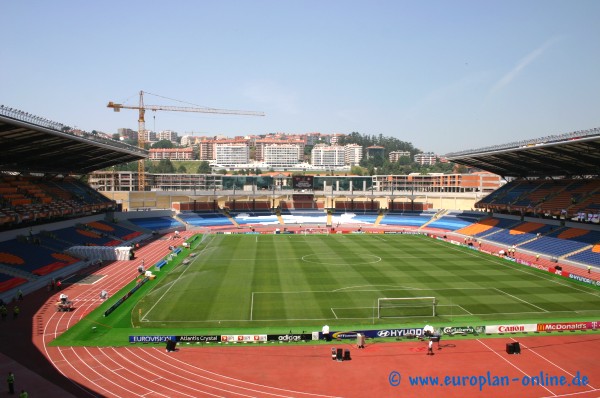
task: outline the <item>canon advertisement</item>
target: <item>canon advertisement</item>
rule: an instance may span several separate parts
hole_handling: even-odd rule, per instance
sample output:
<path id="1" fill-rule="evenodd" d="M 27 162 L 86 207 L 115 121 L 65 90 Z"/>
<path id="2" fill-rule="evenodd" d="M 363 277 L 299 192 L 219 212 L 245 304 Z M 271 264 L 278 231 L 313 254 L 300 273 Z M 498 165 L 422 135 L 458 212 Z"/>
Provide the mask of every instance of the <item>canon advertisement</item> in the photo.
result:
<path id="1" fill-rule="evenodd" d="M 500 333 L 512 333 L 529 332 L 533 332 L 537 331 L 537 324 L 514 324 L 512 325 L 491 325 L 485 327 L 485 332 L 493 334 Z"/>

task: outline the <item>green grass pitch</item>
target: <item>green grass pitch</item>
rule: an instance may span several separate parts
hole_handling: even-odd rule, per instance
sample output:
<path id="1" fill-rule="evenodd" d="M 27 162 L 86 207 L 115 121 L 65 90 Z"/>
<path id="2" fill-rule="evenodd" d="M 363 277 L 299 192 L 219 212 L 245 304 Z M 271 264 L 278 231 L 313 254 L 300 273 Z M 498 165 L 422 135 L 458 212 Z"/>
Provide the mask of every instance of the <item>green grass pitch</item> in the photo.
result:
<path id="1" fill-rule="evenodd" d="M 222 235 L 218 234 L 194 240 L 192 257 L 187 249 L 158 273 L 156 280 L 148 282 L 107 317 L 103 312 L 135 285 L 135 280 L 53 341 L 51 345 L 127 345 L 129 335 L 201 335 L 239 333 L 281 333 L 319 330 L 326 323 L 336 330 L 351 330 L 406 327 L 422 327 L 425 323 L 437 326 L 473 326 L 513 322 L 526 323 L 597 320 L 600 316 L 600 289 L 529 267 L 421 235 L 364 234 L 322 235 Z M 436 317 L 432 316 L 432 307 L 418 309 L 404 308 L 393 310 L 390 317 L 377 318 L 377 298 L 436 297 Z"/>
<path id="2" fill-rule="evenodd" d="M 191 263 L 177 266 L 137 303 L 133 311 L 133 325 L 137 327 L 202 328 L 235 327 L 318 326 L 326 323 L 332 326 L 435 323 L 439 324 L 470 325 L 511 320 L 532 320 L 579 319 L 600 316 L 600 297 L 598 289 L 584 286 L 547 273 L 420 235 L 208 235 L 197 249 L 198 254 Z M 436 317 L 432 316 L 431 306 L 422 310 L 404 309 L 386 312 L 387 318 L 377 318 L 377 299 L 384 297 L 421 297 L 436 296 Z"/>

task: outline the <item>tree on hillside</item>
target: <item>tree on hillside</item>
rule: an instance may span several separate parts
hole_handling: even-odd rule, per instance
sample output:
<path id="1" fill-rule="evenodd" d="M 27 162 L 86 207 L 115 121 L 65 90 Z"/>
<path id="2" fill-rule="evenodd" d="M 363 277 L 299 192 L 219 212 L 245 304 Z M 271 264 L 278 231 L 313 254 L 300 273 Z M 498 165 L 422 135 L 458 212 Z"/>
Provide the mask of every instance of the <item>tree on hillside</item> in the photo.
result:
<path id="1" fill-rule="evenodd" d="M 169 159 L 162 159 L 157 163 L 159 164 L 152 164 L 151 173 L 157 173 L 161 174 L 166 173 L 175 173 L 175 168 L 172 163 Z"/>
<path id="2" fill-rule="evenodd" d="M 210 174 L 212 171 L 211 167 L 208 161 L 201 161 L 198 167 L 197 173 L 200 174 Z"/>
<path id="3" fill-rule="evenodd" d="M 151 148 L 157 149 L 159 148 L 163 149 L 173 148 L 175 147 L 173 143 L 169 140 L 160 140 L 151 146 Z"/>
<path id="4" fill-rule="evenodd" d="M 364 175 L 365 170 L 362 167 L 358 166 L 352 166 L 350 172 L 350 174 L 360 176 Z"/>

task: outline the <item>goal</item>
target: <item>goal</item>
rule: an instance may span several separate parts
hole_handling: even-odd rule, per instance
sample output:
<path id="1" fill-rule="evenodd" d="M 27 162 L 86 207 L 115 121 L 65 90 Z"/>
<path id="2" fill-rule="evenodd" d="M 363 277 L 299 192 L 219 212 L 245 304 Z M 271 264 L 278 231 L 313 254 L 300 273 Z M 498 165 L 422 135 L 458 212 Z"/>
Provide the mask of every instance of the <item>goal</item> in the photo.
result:
<path id="1" fill-rule="evenodd" d="M 330 228 L 324 227 L 315 227 L 307 226 L 300 232 L 304 234 L 304 235 L 321 234 L 327 234 L 327 236 L 330 232 Z"/>
<path id="2" fill-rule="evenodd" d="M 377 303 L 377 318 L 395 318 L 418 317 L 427 317 L 436 316 L 436 297 L 404 297 L 402 298 L 378 298 Z"/>

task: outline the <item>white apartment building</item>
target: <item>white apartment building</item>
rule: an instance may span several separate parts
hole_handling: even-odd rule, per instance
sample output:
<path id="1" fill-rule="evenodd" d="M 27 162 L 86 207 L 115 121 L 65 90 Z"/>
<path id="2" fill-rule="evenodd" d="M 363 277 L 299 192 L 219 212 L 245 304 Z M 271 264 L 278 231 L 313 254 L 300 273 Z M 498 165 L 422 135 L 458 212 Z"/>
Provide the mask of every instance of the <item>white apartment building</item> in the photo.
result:
<path id="1" fill-rule="evenodd" d="M 248 164 L 250 159 L 250 149 L 247 141 L 239 140 L 224 140 L 215 142 L 215 154 L 216 164 L 227 167 L 232 167 L 239 164 Z"/>
<path id="2" fill-rule="evenodd" d="M 177 142 L 178 137 L 178 133 L 174 131 L 170 130 L 164 130 L 158 133 L 158 140 L 167 140 L 173 142 Z"/>
<path id="3" fill-rule="evenodd" d="M 363 156 L 363 149 L 361 145 L 355 144 L 348 144 L 344 146 L 345 156 L 345 164 L 353 166 L 359 164 Z"/>
<path id="4" fill-rule="evenodd" d="M 330 142 L 331 145 L 337 145 L 339 141 L 340 137 L 344 136 L 346 134 L 337 133 L 335 133 L 331 135 Z"/>
<path id="5" fill-rule="evenodd" d="M 302 152 L 301 145 L 295 144 L 281 144 L 269 144 L 263 147 L 264 164 L 265 163 L 273 167 L 290 167 L 298 164 L 301 160 Z"/>
<path id="6" fill-rule="evenodd" d="M 417 154 L 413 157 L 415 162 L 420 164 L 421 165 L 433 165 L 437 163 L 437 156 L 432 152 L 428 152 L 424 153 L 421 153 Z"/>
<path id="7" fill-rule="evenodd" d="M 215 145 L 216 141 L 211 139 L 203 139 L 199 141 L 198 140 L 199 159 L 206 161 L 215 160 Z"/>
<path id="8" fill-rule="evenodd" d="M 146 130 L 144 134 L 145 138 L 144 136 L 146 142 L 154 142 L 158 141 L 157 135 L 156 132 L 148 130 Z"/>
<path id="9" fill-rule="evenodd" d="M 193 160 L 193 149 L 190 147 L 183 148 L 153 148 L 149 150 L 149 160 L 160 160 L 164 159 L 177 160 Z"/>
<path id="10" fill-rule="evenodd" d="M 182 136 L 180 141 L 180 145 L 185 146 L 190 146 L 198 144 L 199 140 L 200 142 L 200 137 L 191 135 L 184 135 L 186 136 Z"/>
<path id="11" fill-rule="evenodd" d="M 292 140 L 272 139 L 268 139 L 262 139 L 254 141 L 255 151 L 255 159 L 257 162 L 261 162 L 265 161 L 265 149 L 267 146 L 280 145 L 287 146 L 293 144 L 299 146 L 302 155 L 303 154 L 305 145 L 303 140 Z"/>
<path id="12" fill-rule="evenodd" d="M 328 146 L 320 144 L 315 145 L 311 153 L 311 162 L 313 166 L 330 167 L 341 167 L 345 165 L 345 148 L 341 146 Z"/>
<path id="13" fill-rule="evenodd" d="M 409 151 L 393 151 L 389 153 L 389 161 L 393 163 L 396 162 L 398 162 L 401 157 L 409 157 L 409 159 L 411 155 Z"/>

